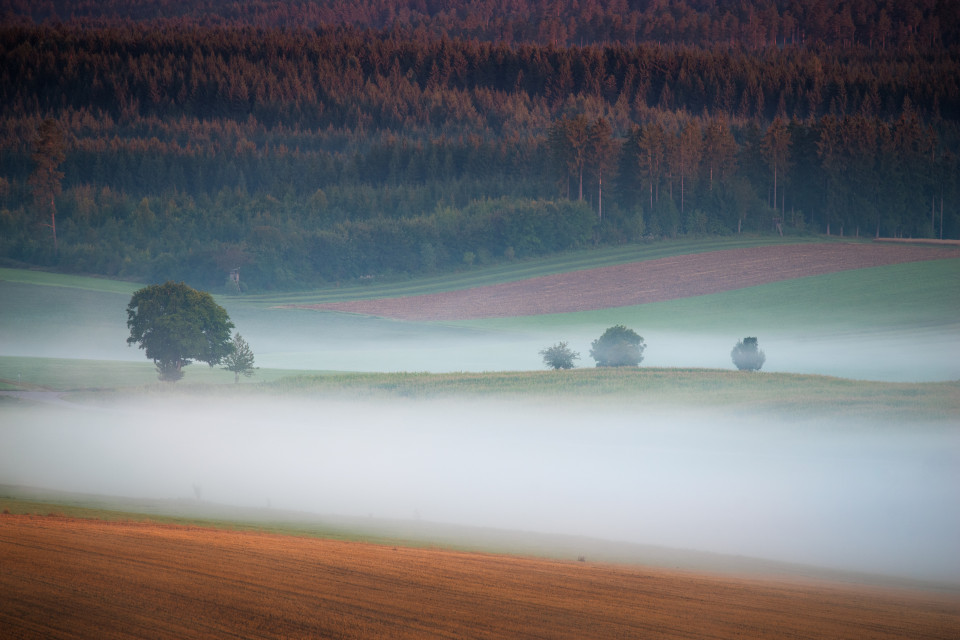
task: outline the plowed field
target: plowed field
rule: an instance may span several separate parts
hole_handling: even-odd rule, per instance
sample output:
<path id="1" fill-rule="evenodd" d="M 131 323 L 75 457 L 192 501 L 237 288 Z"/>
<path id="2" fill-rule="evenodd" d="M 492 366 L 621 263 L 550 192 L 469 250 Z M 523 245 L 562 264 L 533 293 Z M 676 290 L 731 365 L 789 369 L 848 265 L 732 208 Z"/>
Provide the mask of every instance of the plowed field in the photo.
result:
<path id="1" fill-rule="evenodd" d="M 0 514 L 0 634 L 5 638 L 181 638 L 733 638 L 756 637 L 827 638 L 960 638 L 960 594 L 771 579 L 745 579 L 626 567 L 384 546 L 182 526 Z"/>
<path id="2" fill-rule="evenodd" d="M 960 257 L 960 248 L 953 246 L 927 246 L 904 244 L 816 243 L 745 248 L 679 256 L 545 276 L 508 283 L 428 295 L 309 305 L 290 305 L 301 308 L 340 311 L 408 320 L 449 320 L 532 315 L 593 310 L 641 304 L 712 293 L 796 278 L 862 268 L 925 260 Z"/>

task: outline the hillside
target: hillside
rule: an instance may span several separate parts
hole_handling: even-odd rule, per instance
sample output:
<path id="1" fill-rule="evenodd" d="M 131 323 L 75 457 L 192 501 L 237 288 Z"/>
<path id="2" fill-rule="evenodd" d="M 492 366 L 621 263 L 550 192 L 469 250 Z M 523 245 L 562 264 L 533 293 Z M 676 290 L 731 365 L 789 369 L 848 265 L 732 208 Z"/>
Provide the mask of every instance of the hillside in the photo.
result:
<path id="1" fill-rule="evenodd" d="M 759 247 L 718 251 L 644 261 L 526 279 L 518 282 L 478 287 L 443 293 L 347 302 L 284 305 L 284 307 L 356 313 L 408 320 L 433 321 L 522 316 L 609 309 L 716 293 L 791 279 L 899 263 L 960 257 L 960 247 L 933 248 L 915 245 L 882 245 L 830 243 Z"/>
<path id="2" fill-rule="evenodd" d="M 225 636 L 240 638 L 334 637 L 343 638 L 430 638 L 470 636 L 476 638 L 595 638 L 656 636 L 663 638 L 734 638 L 766 636 L 770 630 L 800 638 L 860 638 L 866 628 L 873 638 L 953 638 L 960 632 L 957 593 L 853 586 L 826 582 L 727 577 L 666 570 L 397 547 L 155 524 L 0 514 L 0 603 L 0 624 L 16 637 L 185 638 Z"/>
<path id="3" fill-rule="evenodd" d="M 892 381 L 954 380 L 960 378 L 955 357 L 960 313 L 960 259 L 932 259 L 956 254 L 956 248 L 884 243 L 780 243 L 766 247 L 764 241 L 685 240 L 579 252 L 426 278 L 279 294 L 217 296 L 264 368 L 294 370 L 474 372 L 542 369 L 538 351 L 562 339 L 583 357 L 578 366 L 592 366 L 588 356 L 591 341 L 613 324 L 627 324 L 647 339 L 644 367 L 730 368 L 729 348 L 744 335 L 758 335 L 768 355 L 766 370 Z M 126 345 L 125 307 L 138 284 L 33 271 L 0 269 L 0 354 L 8 356 L 144 362 L 142 352 Z M 639 293 L 672 299 L 633 305 Z M 209 379 L 205 366 L 190 371 L 189 378 Z M 611 307 L 562 313 L 559 309 L 585 309 L 600 304 Z M 780 260 L 791 254 L 804 258 L 792 264 Z M 762 268 L 751 264 L 750 256 L 763 257 Z M 84 363 L 65 368 L 83 375 Z M 149 365 L 137 380 L 150 381 Z M 11 368 L 4 377 L 16 379 L 18 368 Z M 597 268 L 610 277 L 596 279 Z M 461 320 L 469 312 L 481 319 Z"/>
<path id="4" fill-rule="evenodd" d="M 873 0 L 846 16 L 843 7 L 754 0 L 726 10 L 701 2 L 629 3 L 624 7 L 559 3 L 549 11 L 526 1 L 451 7 L 398 1 L 381 7 L 332 1 L 266 2 L 143 0 L 118 6 L 63 0 L 38 6 L 13 0 L 4 4 L 0 32 L 0 265 L 43 267 L 144 281 L 181 280 L 207 290 L 228 291 L 230 273 L 239 270 L 241 290 L 264 292 L 453 272 L 576 249 L 679 237 L 728 236 L 743 233 L 960 238 L 960 58 L 957 54 L 957 8 L 950 2 L 902 13 Z"/>

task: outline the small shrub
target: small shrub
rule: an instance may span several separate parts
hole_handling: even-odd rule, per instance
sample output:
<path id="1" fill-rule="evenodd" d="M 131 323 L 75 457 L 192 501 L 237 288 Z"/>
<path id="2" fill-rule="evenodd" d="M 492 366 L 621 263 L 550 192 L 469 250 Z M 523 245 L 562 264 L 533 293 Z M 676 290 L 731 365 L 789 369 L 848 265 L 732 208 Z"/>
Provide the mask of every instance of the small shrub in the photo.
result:
<path id="1" fill-rule="evenodd" d="M 765 361 L 765 355 L 763 351 L 759 349 L 756 337 L 745 337 L 741 342 L 739 340 L 731 352 L 732 361 L 739 370 L 754 371 L 760 370 Z"/>
<path id="2" fill-rule="evenodd" d="M 555 370 L 564 369 L 570 369 L 575 366 L 573 361 L 580 358 L 579 353 L 570 350 L 566 342 L 560 342 L 539 352 L 542 357 L 545 365 Z"/>
<path id="3" fill-rule="evenodd" d="M 600 337 L 592 343 L 590 354 L 598 367 L 638 366 L 643 359 L 643 352 L 646 346 L 642 337 L 632 330 L 622 325 L 617 325 L 607 329 Z"/>

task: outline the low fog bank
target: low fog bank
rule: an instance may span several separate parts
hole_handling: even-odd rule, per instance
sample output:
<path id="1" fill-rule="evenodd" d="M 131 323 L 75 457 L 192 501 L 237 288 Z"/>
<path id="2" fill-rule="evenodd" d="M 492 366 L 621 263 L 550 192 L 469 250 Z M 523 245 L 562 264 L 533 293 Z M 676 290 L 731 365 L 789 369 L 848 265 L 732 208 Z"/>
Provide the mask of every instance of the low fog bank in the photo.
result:
<path id="1" fill-rule="evenodd" d="M 448 401 L 371 403 L 179 399 L 174 397 L 96 407 L 3 407 L 0 431 L 0 482 L 80 492 L 288 509 L 346 516 L 403 519 L 582 536 L 960 583 L 960 434 L 955 423 L 914 425 L 834 423 L 827 416 L 805 420 L 666 409 L 617 409 L 520 402 Z"/>
<path id="2" fill-rule="evenodd" d="M 594 366 L 589 354 L 591 342 L 602 334 L 607 325 L 548 325 L 557 319 L 538 319 L 525 330 L 496 330 L 497 323 L 439 324 L 396 321 L 348 314 L 267 308 L 228 299 L 223 300 L 237 329 L 253 348 L 257 365 L 265 368 L 356 371 L 426 371 L 430 372 L 532 370 L 544 368 L 539 351 L 562 340 L 581 355 L 578 366 Z M 877 330 L 867 317 L 861 327 L 834 328 L 806 327 L 796 334 L 779 327 L 751 326 L 748 322 L 736 333 L 718 331 L 705 316 L 701 330 L 681 333 L 632 321 L 624 322 L 644 337 L 647 345 L 642 366 L 733 369 L 729 353 L 738 339 L 756 335 L 767 356 L 764 371 L 819 374 L 859 379 L 908 382 L 960 380 L 960 324 L 936 327 Z M 0 300 L 5 294 L 18 301 L 17 305 L 0 305 L 0 356 L 145 361 L 143 350 L 126 344 L 126 295 L 71 290 L 60 287 L 36 287 L 0 282 Z"/>
<path id="3" fill-rule="evenodd" d="M 641 366 L 734 369 L 730 353 L 737 341 L 748 335 L 756 336 L 767 357 L 763 371 L 825 375 L 854 379 L 896 382 L 922 382 L 960 380 L 960 333 L 929 332 L 896 334 L 832 335 L 821 337 L 801 337 L 758 331 L 742 334 L 681 334 L 666 332 L 646 332 L 637 327 L 647 345 Z M 581 356 L 575 364 L 580 367 L 594 367 L 595 363 L 589 355 L 591 344 L 605 329 L 601 327 L 588 331 L 580 329 L 519 335 L 511 333 L 495 334 L 480 332 L 465 335 L 444 330 L 433 337 L 426 335 L 383 336 L 376 332 L 341 335 L 339 340 L 301 342 L 289 335 L 250 334 L 250 344 L 260 346 L 256 361 L 262 366 L 290 369 L 316 369 L 350 371 L 421 371 L 438 373 L 468 371 L 536 370 L 544 368 L 540 350 L 562 341 Z"/>

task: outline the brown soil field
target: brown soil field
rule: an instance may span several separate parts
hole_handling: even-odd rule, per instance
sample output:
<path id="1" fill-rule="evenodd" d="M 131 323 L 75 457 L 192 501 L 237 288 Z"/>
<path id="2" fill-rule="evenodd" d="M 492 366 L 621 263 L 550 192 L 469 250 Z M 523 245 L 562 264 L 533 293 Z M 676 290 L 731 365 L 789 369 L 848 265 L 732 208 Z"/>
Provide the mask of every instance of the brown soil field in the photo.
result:
<path id="1" fill-rule="evenodd" d="M 943 638 L 960 638 L 960 592 L 899 589 L 798 579 L 733 577 L 610 565 L 400 547 L 140 522 L 116 522 L 49 516 L 4 514 L 0 518 L 0 634 L 5 638 L 506 638 Z"/>
<path id="2" fill-rule="evenodd" d="M 855 269 L 918 261 L 960 257 L 960 247 L 949 245 L 928 246 L 906 243 L 846 243 L 836 242 L 770 246 L 719 251 L 673 257 L 538 277 L 520 281 L 428 295 L 309 305 L 288 305 L 292 307 L 346 312 L 416 321 L 437 321 L 574 312 L 635 305 L 719 292 L 790 279 Z"/>

